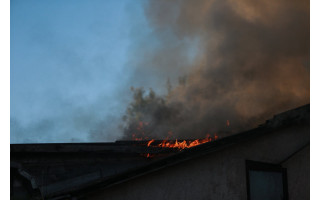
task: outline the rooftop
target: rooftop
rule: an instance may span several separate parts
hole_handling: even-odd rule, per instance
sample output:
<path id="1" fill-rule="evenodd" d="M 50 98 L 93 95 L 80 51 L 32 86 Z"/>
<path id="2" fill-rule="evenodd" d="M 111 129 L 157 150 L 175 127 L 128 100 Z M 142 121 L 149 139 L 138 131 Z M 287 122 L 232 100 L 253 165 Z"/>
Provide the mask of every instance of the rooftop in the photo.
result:
<path id="1" fill-rule="evenodd" d="M 39 188 L 43 196 L 52 197 L 66 194 L 79 193 L 84 194 L 98 188 L 105 188 L 163 168 L 165 168 L 227 147 L 271 132 L 274 130 L 284 128 L 288 126 L 300 124 L 308 125 L 310 122 L 310 104 L 276 115 L 265 123 L 254 129 L 206 143 L 188 149 L 180 150 L 171 148 L 149 147 L 145 145 L 148 141 L 117 141 L 113 143 L 67 143 L 45 144 L 11 144 L 11 167 L 17 169 L 22 175 L 30 180 L 33 184 L 34 189 Z M 147 153 L 158 155 L 153 158 L 147 158 L 143 156 Z"/>

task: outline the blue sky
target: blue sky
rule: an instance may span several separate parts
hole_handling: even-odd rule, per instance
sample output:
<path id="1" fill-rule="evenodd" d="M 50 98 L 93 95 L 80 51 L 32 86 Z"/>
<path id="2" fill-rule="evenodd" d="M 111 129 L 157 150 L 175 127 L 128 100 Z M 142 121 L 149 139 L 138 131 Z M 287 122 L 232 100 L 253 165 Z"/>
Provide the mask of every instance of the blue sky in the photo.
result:
<path id="1" fill-rule="evenodd" d="M 10 132 L 11 143 L 75 142 L 93 142 L 114 141 L 120 138 L 122 133 L 119 127 L 127 106 L 130 102 L 132 94 L 130 90 L 130 86 L 137 87 L 152 88 L 159 94 L 164 94 L 166 90 L 166 82 L 169 77 L 173 86 L 177 81 L 177 77 L 184 75 L 197 52 L 196 39 L 192 40 L 178 37 L 169 29 L 156 29 L 148 20 L 145 14 L 144 7 L 147 1 L 141 0 L 42 0 L 11 0 L 10 21 L 10 55 Z M 177 49 L 180 54 L 174 55 L 166 53 L 166 49 L 172 50 Z"/>
<path id="2" fill-rule="evenodd" d="M 129 77 L 133 69 L 126 66 L 128 49 L 132 41 L 132 27 L 137 23 L 145 23 L 144 17 L 140 2 L 110 0 L 106 1 L 77 1 L 48 0 L 44 1 L 30 0 L 11 0 L 11 7 L 11 96 L 11 143 L 34 142 L 58 142 L 91 141 L 87 134 L 103 121 L 115 122 L 120 119 L 130 98 L 130 88 Z M 106 140 L 115 140 L 118 133 L 114 132 L 106 135 Z M 116 125 L 110 122 L 107 129 L 116 130 Z"/>

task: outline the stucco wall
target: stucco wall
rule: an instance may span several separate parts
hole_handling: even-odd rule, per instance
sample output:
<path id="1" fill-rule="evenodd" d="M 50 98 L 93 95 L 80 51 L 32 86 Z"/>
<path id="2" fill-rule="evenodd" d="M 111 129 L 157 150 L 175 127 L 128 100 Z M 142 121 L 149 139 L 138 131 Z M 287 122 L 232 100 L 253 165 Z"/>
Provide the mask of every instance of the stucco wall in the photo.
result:
<path id="1" fill-rule="evenodd" d="M 309 127 L 298 127 L 298 126 L 277 131 L 240 144 L 230 146 L 224 149 L 195 159 L 183 162 L 177 165 L 166 168 L 108 188 L 104 190 L 90 194 L 87 199 L 128 199 L 133 200 L 152 199 L 156 200 L 171 199 L 188 199 L 192 200 L 197 199 L 201 200 L 216 199 L 247 200 L 246 181 L 245 160 L 249 160 L 280 164 L 289 157 L 291 154 L 307 144 L 309 141 Z M 302 185 L 309 185 L 309 175 L 309 163 L 305 156 L 309 151 L 308 148 L 302 156 L 295 158 L 296 155 L 288 160 L 284 163 L 288 170 L 289 199 L 304 199 L 305 195 L 309 194 L 308 187 L 302 187 Z M 301 190 L 294 190 L 299 187 Z"/>
<path id="2" fill-rule="evenodd" d="M 289 199 L 292 200 L 305 200 L 310 199 L 310 147 L 308 144 L 308 146 L 304 148 L 292 157 L 282 164 L 283 167 L 287 168 L 288 184 Z"/>

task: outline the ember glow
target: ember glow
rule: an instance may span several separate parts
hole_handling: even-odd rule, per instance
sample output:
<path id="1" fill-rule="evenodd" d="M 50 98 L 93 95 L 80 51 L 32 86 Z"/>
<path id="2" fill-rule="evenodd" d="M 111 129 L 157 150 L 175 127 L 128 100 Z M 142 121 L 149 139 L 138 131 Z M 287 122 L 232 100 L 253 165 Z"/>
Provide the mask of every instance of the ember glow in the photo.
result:
<path id="1" fill-rule="evenodd" d="M 149 141 L 147 145 L 148 146 L 150 146 L 153 141 L 154 143 L 154 139 L 153 139 Z"/>
<path id="2" fill-rule="evenodd" d="M 206 138 L 202 139 L 197 139 L 192 141 L 188 141 L 184 140 L 181 142 L 179 142 L 176 138 L 175 142 L 164 140 L 159 144 L 157 145 L 158 147 L 169 148 L 175 148 L 182 149 L 189 148 L 205 143 L 212 141 L 215 139 L 219 138 L 218 137 L 215 133 L 214 138 L 214 139 L 210 137 L 209 133 Z"/>
<path id="3" fill-rule="evenodd" d="M 213 137 L 209 134 L 207 134 L 205 138 L 201 139 L 189 140 L 179 140 L 177 139 L 173 140 L 169 138 L 172 138 L 173 132 L 169 130 L 167 137 L 163 140 L 159 142 L 154 139 L 150 140 L 148 136 L 146 136 L 145 131 L 145 129 L 148 124 L 147 122 L 139 122 L 138 127 L 137 125 L 136 131 L 139 133 L 133 133 L 132 136 L 132 140 L 137 141 L 142 141 L 144 140 L 148 142 L 144 143 L 147 147 L 166 148 L 173 148 L 181 150 L 188 148 L 189 148 L 202 144 L 219 139 L 216 133 L 214 133 Z M 148 158 L 153 156 L 151 156 L 148 152 L 148 154 L 142 155 Z"/>
<path id="4" fill-rule="evenodd" d="M 145 137 L 145 132 L 144 127 L 148 125 L 148 122 L 144 122 L 140 121 L 138 124 L 137 128 L 136 129 L 136 130 L 138 134 L 134 133 L 132 135 L 132 140 L 139 141 L 146 140 L 150 139 L 146 136 Z M 138 135 L 140 136 L 137 136 Z"/>
<path id="5" fill-rule="evenodd" d="M 218 138 L 217 134 L 214 134 L 214 137 L 211 137 L 208 133 L 206 137 L 207 138 L 202 139 L 190 140 L 186 140 L 178 141 L 178 139 L 174 140 L 164 140 L 159 143 L 159 141 L 155 141 L 154 139 L 148 141 L 146 144 L 148 148 L 173 148 L 181 151 L 182 150 L 188 148 L 194 147 L 198 145 L 206 143 L 212 141 L 217 140 Z M 151 153 L 145 153 L 140 155 L 147 158 L 152 158 L 156 156 L 155 154 Z"/>

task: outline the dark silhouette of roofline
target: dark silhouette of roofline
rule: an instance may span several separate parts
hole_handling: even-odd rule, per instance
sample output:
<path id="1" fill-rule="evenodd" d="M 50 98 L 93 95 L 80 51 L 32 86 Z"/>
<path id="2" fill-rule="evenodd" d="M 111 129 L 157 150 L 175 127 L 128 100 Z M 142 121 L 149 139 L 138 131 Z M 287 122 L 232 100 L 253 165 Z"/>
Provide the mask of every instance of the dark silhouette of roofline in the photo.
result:
<path id="1" fill-rule="evenodd" d="M 104 189 L 133 179 L 159 170 L 165 168 L 178 164 L 185 161 L 189 160 L 217 151 L 224 149 L 235 144 L 253 139 L 264 135 L 272 132 L 278 130 L 294 125 L 310 125 L 310 104 L 308 104 L 276 115 L 271 119 L 266 121 L 266 123 L 259 126 L 259 127 L 246 131 L 227 137 L 222 138 L 218 140 L 206 143 L 187 149 L 181 151 L 167 157 L 156 160 L 144 166 L 129 170 L 126 172 L 101 181 L 88 187 L 84 188 L 80 188 L 68 193 L 76 196 L 83 196 L 95 191 Z"/>

